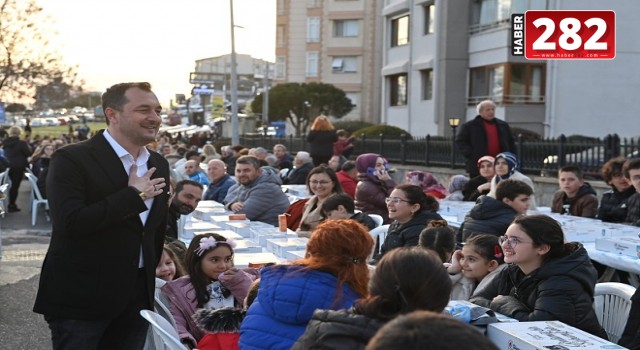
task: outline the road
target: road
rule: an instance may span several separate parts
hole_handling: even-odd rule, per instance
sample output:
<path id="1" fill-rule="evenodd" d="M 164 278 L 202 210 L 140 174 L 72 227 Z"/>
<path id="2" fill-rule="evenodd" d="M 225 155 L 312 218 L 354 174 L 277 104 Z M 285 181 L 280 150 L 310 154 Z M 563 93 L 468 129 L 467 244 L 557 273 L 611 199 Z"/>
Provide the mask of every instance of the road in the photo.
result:
<path id="1" fill-rule="evenodd" d="M 42 262 L 50 240 L 51 224 L 47 221 L 42 208 L 38 209 L 37 226 L 31 226 L 31 216 L 29 208 L 29 198 L 31 187 L 26 179 L 21 185 L 18 200 L 18 205 L 23 211 L 16 213 L 6 213 L 4 218 L 0 219 L 0 237 L 2 241 L 2 258 L 0 262 L 0 349 L 27 349 L 32 350 L 51 349 L 50 333 L 47 325 L 42 316 L 31 311 L 37 290 Z"/>

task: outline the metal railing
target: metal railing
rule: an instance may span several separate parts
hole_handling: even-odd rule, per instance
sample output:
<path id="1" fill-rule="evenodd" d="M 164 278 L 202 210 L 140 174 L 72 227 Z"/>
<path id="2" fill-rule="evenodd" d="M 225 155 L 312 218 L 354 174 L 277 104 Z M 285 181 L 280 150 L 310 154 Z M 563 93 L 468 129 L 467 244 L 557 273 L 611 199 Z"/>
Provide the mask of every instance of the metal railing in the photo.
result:
<path id="1" fill-rule="evenodd" d="M 520 162 L 520 171 L 526 174 L 555 176 L 559 168 L 568 164 L 576 164 L 582 167 L 586 178 L 598 178 L 601 166 L 609 159 L 616 156 L 635 157 L 640 156 L 640 139 L 626 138 L 622 139 L 614 133 L 603 138 L 575 140 L 567 138 L 563 135 L 557 138 L 551 138 L 535 141 L 524 140 L 520 134 L 516 139 L 516 149 Z M 377 137 L 368 137 L 360 135 L 355 143 L 352 159 L 363 153 L 375 153 L 383 155 L 389 162 L 405 165 L 414 165 L 440 167 L 447 167 L 455 169 L 465 169 L 465 159 L 456 147 L 452 147 L 452 138 L 440 136 L 415 137 L 411 138 L 404 135 L 399 139 L 388 138 L 382 134 Z M 241 144 L 246 147 L 263 147 L 269 150 L 276 144 L 284 144 L 290 152 L 305 151 L 309 149 L 305 134 L 301 137 L 288 136 L 280 138 L 272 136 L 256 135 L 247 135 L 239 137 Z"/>

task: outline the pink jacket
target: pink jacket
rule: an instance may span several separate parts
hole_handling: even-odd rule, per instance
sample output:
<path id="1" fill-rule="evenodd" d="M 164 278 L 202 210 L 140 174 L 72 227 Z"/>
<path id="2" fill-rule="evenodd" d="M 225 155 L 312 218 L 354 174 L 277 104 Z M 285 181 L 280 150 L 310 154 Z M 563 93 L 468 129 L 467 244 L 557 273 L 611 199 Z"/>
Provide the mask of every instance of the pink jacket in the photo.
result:
<path id="1" fill-rule="evenodd" d="M 167 296 L 170 301 L 169 308 L 176 322 L 176 327 L 181 341 L 190 340 L 194 347 L 204 334 L 204 333 L 196 324 L 192 317 L 197 309 L 197 303 L 195 289 L 192 284 L 189 276 L 185 276 L 169 282 L 162 287 L 162 291 Z M 249 288 L 252 282 L 259 277 L 259 271 L 252 268 L 242 269 L 230 278 L 222 274 L 218 277 L 224 287 L 228 288 L 231 292 L 235 299 L 236 305 L 242 306 Z"/>

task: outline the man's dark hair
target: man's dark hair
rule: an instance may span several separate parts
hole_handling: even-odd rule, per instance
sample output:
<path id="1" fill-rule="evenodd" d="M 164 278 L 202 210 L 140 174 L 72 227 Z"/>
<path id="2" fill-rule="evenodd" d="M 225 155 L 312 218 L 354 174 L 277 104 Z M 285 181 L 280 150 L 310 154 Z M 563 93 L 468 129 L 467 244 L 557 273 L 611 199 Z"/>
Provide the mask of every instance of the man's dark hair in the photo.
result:
<path id="1" fill-rule="evenodd" d="M 236 164 L 248 164 L 253 165 L 255 169 L 259 169 L 261 166 L 260 162 L 257 158 L 253 156 L 245 155 L 246 156 L 242 156 L 237 159 Z"/>
<path id="2" fill-rule="evenodd" d="M 186 160 L 190 160 L 192 157 L 196 157 L 197 156 L 201 160 L 202 157 L 200 153 L 196 151 L 191 150 L 186 152 L 184 157 Z"/>
<path id="3" fill-rule="evenodd" d="M 181 192 L 185 185 L 189 185 L 197 187 L 203 190 L 204 188 L 202 184 L 196 181 L 190 180 L 182 180 L 177 183 L 175 187 L 175 195 L 179 194 Z"/>
<path id="4" fill-rule="evenodd" d="M 499 182 L 496 188 L 496 200 L 502 201 L 505 197 L 512 201 L 519 195 L 525 195 L 530 196 L 534 193 L 530 186 L 522 181 L 513 179 L 507 179 Z"/>
<path id="5" fill-rule="evenodd" d="M 326 214 L 334 210 L 337 210 L 340 205 L 344 206 L 345 209 L 348 213 L 353 214 L 355 210 L 354 200 L 349 195 L 345 194 L 333 194 L 326 199 L 322 204 L 322 209 L 321 211 L 326 218 Z"/>
<path id="6" fill-rule="evenodd" d="M 347 172 L 352 170 L 356 168 L 356 165 L 354 161 L 349 161 L 351 160 L 347 161 L 346 161 L 342 164 L 341 169 L 342 171 Z"/>
<path id="7" fill-rule="evenodd" d="M 577 165 L 569 164 L 570 165 L 566 165 L 560 168 L 558 175 L 562 172 L 571 172 L 575 174 L 578 178 L 579 179 L 583 179 L 583 173 L 582 169 L 578 166 Z"/>
<path id="8" fill-rule="evenodd" d="M 623 172 L 624 176 L 628 179 L 630 179 L 629 170 L 638 169 L 640 169 L 640 158 L 631 158 L 626 161 L 623 167 Z"/>
<path id="9" fill-rule="evenodd" d="M 146 82 L 131 82 L 129 83 L 122 83 L 116 84 L 108 88 L 102 95 L 102 104 L 103 112 L 107 113 L 105 109 L 110 108 L 118 111 L 122 111 L 122 107 L 129 102 L 125 95 L 127 90 L 131 88 L 138 88 L 144 91 L 148 92 L 152 92 L 150 83 Z M 106 117 L 106 124 L 109 125 L 109 121 Z"/>

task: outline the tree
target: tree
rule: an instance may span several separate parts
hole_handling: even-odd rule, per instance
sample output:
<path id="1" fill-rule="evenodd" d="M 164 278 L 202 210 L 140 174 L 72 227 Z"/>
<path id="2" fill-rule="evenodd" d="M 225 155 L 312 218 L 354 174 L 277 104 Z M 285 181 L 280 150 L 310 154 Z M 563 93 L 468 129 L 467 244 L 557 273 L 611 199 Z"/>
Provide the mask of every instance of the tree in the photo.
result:
<path id="1" fill-rule="evenodd" d="M 282 120 L 286 117 L 291 123 L 295 129 L 297 137 L 304 131 L 308 130 L 311 123 L 316 116 L 323 114 L 336 118 L 340 118 L 349 113 L 354 107 L 350 100 L 343 91 L 330 84 L 318 83 L 287 83 L 277 85 L 269 90 L 269 117 L 270 121 Z M 251 109 L 256 113 L 262 113 L 262 104 L 263 96 L 258 94 L 251 104 Z"/>
<path id="2" fill-rule="evenodd" d="M 50 21 L 42 12 L 42 8 L 38 6 L 35 0 L 0 0 L 0 99 L 7 100 L 16 100 L 35 97 L 36 87 L 46 85 L 57 80 L 73 86 L 77 84 L 75 67 L 69 67 L 62 63 L 61 57 L 51 46 L 46 36 L 50 34 L 41 28 Z"/>

